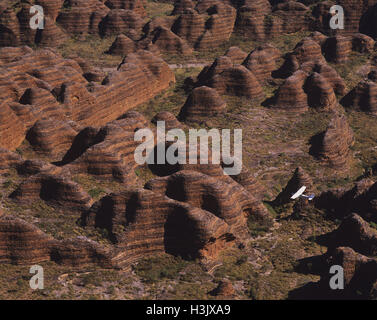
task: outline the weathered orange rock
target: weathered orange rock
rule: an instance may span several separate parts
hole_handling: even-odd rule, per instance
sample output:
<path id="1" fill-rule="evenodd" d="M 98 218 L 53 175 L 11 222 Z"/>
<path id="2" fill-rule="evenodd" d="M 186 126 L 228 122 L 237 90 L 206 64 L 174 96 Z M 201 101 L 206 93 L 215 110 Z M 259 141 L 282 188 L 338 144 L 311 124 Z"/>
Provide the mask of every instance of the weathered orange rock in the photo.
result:
<path id="1" fill-rule="evenodd" d="M 256 101 L 259 101 L 263 98 L 264 94 L 260 85 L 257 79 L 252 72 L 251 72 L 244 66 L 239 65 L 229 68 L 225 69 L 224 71 L 216 75 L 208 81 L 208 86 L 215 88 L 220 94 L 225 94 L 237 96 L 242 96 L 253 99 Z"/>
<path id="2" fill-rule="evenodd" d="M 138 33 L 140 33 L 142 28 L 143 22 L 141 16 L 135 12 L 130 10 L 120 9 L 115 9 L 110 11 L 102 21 L 101 23 L 100 30 L 101 35 L 108 36 L 114 34 L 118 35 L 122 33 L 127 34 L 129 31 L 134 30 Z"/>
<path id="3" fill-rule="evenodd" d="M 352 39 L 348 37 L 340 36 L 337 36 L 333 37 L 327 38 L 323 45 L 323 50 L 327 61 L 330 61 L 336 63 L 343 63 L 347 61 L 352 48 Z"/>
<path id="4" fill-rule="evenodd" d="M 333 109 L 337 104 L 337 100 L 333 89 L 331 85 L 324 76 L 318 73 L 314 72 L 314 73 L 310 74 L 305 83 L 304 88 L 307 95 L 308 105 L 313 108 L 324 110 Z"/>
<path id="5" fill-rule="evenodd" d="M 73 214 L 87 210 L 91 204 L 91 198 L 81 187 L 81 186 L 74 182 L 64 175 L 48 173 L 39 173 L 28 178 L 22 182 L 19 186 L 10 196 L 11 199 L 23 203 L 29 203 L 41 199 L 50 205 L 66 211 L 67 214 Z"/>
<path id="6" fill-rule="evenodd" d="M 186 101 L 180 112 L 179 117 L 180 120 L 191 122 L 204 121 L 209 119 L 217 114 L 225 112 L 226 108 L 226 104 L 220 96 L 215 89 L 210 88 L 206 86 L 200 86 L 202 87 L 195 88 L 189 96 Z"/>
<path id="7" fill-rule="evenodd" d="M 271 74 L 276 68 L 275 62 L 280 56 L 279 50 L 270 45 L 265 45 L 257 48 L 251 52 L 244 61 L 243 65 L 251 71 L 256 77 L 261 84 L 270 78 L 271 78 Z"/>
<path id="8" fill-rule="evenodd" d="M 347 95 L 343 97 L 341 101 L 340 101 L 342 105 L 348 108 L 364 111 L 373 114 L 377 114 L 377 84 L 375 81 L 367 80 L 363 80 L 358 83 L 356 87 L 351 90 Z"/>
<path id="9" fill-rule="evenodd" d="M 243 188 L 236 184 L 228 184 L 221 181 L 198 172 L 184 170 L 167 177 L 153 179 L 146 184 L 146 188 L 158 193 L 164 194 L 168 197 L 175 200 L 188 203 L 193 206 L 210 212 L 226 222 L 230 227 L 231 232 L 241 238 L 248 236 L 248 231 L 246 223 L 247 216 L 255 214 L 252 210 L 253 206 L 253 202 Z"/>
<path id="10" fill-rule="evenodd" d="M 307 76 L 305 72 L 299 70 L 285 80 L 285 81 L 279 88 L 277 92 L 273 98 L 271 102 L 271 106 L 278 108 L 284 109 L 288 111 L 297 112 L 303 112 L 307 110 L 308 106 L 307 97 L 304 91 L 303 86 Z"/>
<path id="11" fill-rule="evenodd" d="M 208 212 L 174 200 L 169 200 L 162 195 L 145 189 L 134 189 L 107 196 L 98 201 L 82 218 L 84 225 L 105 228 L 109 231 L 110 237 L 117 244 L 111 263 L 121 267 L 127 267 L 137 259 L 161 252 L 167 252 L 188 258 L 215 257 L 220 251 L 233 243 L 235 238 L 229 231 L 229 227 L 223 220 Z"/>
<path id="12" fill-rule="evenodd" d="M 75 129 L 75 127 L 72 123 L 68 122 L 53 120 L 38 120 L 35 124 L 28 132 L 26 137 L 30 144 L 37 153 L 48 156 L 54 161 L 60 160 L 62 156 L 66 153 L 72 144 L 75 137 L 78 133 Z"/>
<path id="13" fill-rule="evenodd" d="M 166 111 L 162 111 L 155 115 L 152 120 L 152 123 L 156 124 L 159 121 L 163 121 L 165 124 L 166 130 L 177 129 L 181 128 L 181 129 L 185 127 L 185 125 L 179 122 L 175 116 L 171 113 Z"/>
<path id="14" fill-rule="evenodd" d="M 241 64 L 246 58 L 248 56 L 246 52 L 235 46 L 234 46 L 232 47 L 231 47 L 226 51 L 225 56 L 230 58 L 235 64 Z"/>
<path id="15" fill-rule="evenodd" d="M 141 16 L 146 16 L 146 12 L 142 0 L 107 0 L 105 3 L 106 7 L 107 6 L 111 9 L 124 9 L 133 11 L 137 13 Z"/>
<path id="16" fill-rule="evenodd" d="M 324 132 L 312 138 L 312 154 L 318 157 L 332 167 L 339 170 L 347 169 L 351 154 L 350 148 L 354 142 L 354 138 L 352 130 L 349 125 L 346 116 L 335 114 L 325 132 Z"/>
<path id="17" fill-rule="evenodd" d="M 154 37 L 152 41 L 162 52 L 175 53 L 183 54 L 184 55 L 188 55 L 192 53 L 192 49 L 186 42 L 186 41 L 176 35 L 171 31 L 163 27 L 157 27 L 154 32 Z"/>
<path id="18" fill-rule="evenodd" d="M 126 55 L 135 51 L 135 43 L 129 38 L 125 35 L 121 34 L 122 35 L 118 35 L 111 46 L 108 51 L 109 54 L 120 55 Z"/>
<path id="19" fill-rule="evenodd" d="M 3 263 L 24 264 L 28 265 L 49 260 L 49 244 L 52 239 L 35 226 L 21 219 L 8 215 L 4 215 L 0 217 L 0 262 Z"/>
<path id="20" fill-rule="evenodd" d="M 372 52 L 375 44 L 375 41 L 370 37 L 364 34 L 358 33 L 352 35 L 352 50 L 355 51 L 362 53 L 368 53 Z"/>

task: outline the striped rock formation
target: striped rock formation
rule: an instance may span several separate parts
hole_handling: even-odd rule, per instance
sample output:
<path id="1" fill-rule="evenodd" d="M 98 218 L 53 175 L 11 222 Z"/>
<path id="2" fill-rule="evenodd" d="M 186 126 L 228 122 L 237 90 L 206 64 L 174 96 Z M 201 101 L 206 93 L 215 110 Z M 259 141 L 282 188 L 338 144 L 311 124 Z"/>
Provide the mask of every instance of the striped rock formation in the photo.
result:
<path id="1" fill-rule="evenodd" d="M 63 158 L 63 163 L 68 163 L 64 167 L 75 174 L 81 173 L 93 175 L 100 179 L 115 180 L 131 184 L 136 182 L 136 176 L 134 170 L 137 166 L 134 157 L 134 151 L 140 142 L 134 141 L 134 131 L 136 128 L 128 125 L 128 119 L 121 119 L 110 123 L 100 129 L 90 128 L 84 129 L 78 136 L 71 148 Z"/>
<path id="2" fill-rule="evenodd" d="M 157 27 L 153 32 L 154 36 L 152 42 L 152 43 L 158 47 L 161 52 L 174 53 L 188 55 L 192 53 L 192 49 L 187 43 L 187 42 L 168 29 L 164 27 Z"/>
<path id="3" fill-rule="evenodd" d="M 263 98 L 264 94 L 262 88 L 253 73 L 249 71 L 246 67 L 240 65 L 236 65 L 236 66 L 228 68 L 216 75 L 212 78 L 208 80 L 208 86 L 215 88 L 220 94 L 224 94 L 237 96 L 241 96 L 245 97 L 259 101 Z"/>
<path id="4" fill-rule="evenodd" d="M 21 163 L 22 163 L 22 158 L 19 154 L 15 153 L 3 148 L 0 148 L 0 175 L 5 173 L 10 170 L 8 169 L 15 168 Z"/>
<path id="5" fill-rule="evenodd" d="M 193 1 L 189 0 L 177 0 L 175 1 L 174 2 L 174 8 L 171 14 L 172 15 L 178 15 L 182 14 L 188 9 L 194 9 L 195 5 L 194 5 Z"/>
<path id="6" fill-rule="evenodd" d="M 374 48 L 375 42 L 372 38 L 366 35 L 359 33 L 357 33 L 352 35 L 352 50 L 357 52 L 364 53 L 369 53 L 373 52 Z"/>
<path id="7" fill-rule="evenodd" d="M 49 260 L 49 244 L 52 240 L 52 238 L 48 236 L 35 226 L 21 219 L 7 215 L 0 216 L 0 263 L 27 264 L 34 264 L 43 261 Z"/>
<path id="8" fill-rule="evenodd" d="M 98 34 L 99 30 L 99 26 L 101 22 L 104 18 L 111 10 L 103 4 L 103 2 L 96 0 L 67 0 L 64 5 L 63 10 L 60 10 L 56 22 L 69 34 L 79 35 L 94 34 Z"/>
<path id="9" fill-rule="evenodd" d="M 187 99 L 185 103 L 181 109 L 180 113 L 178 117 L 181 121 L 191 122 L 195 122 L 206 121 L 212 117 L 217 115 L 226 111 L 226 103 L 220 96 L 215 89 L 206 86 L 202 86 L 194 89 Z"/>
<path id="10" fill-rule="evenodd" d="M 333 109 L 337 104 L 337 100 L 333 89 L 331 85 L 324 76 L 318 73 L 314 72 L 308 76 L 304 85 L 304 91 L 306 92 L 308 105 L 309 107 L 321 110 L 326 110 Z"/>
<path id="11" fill-rule="evenodd" d="M 14 216 L 8 215 L 4 215 L 0 217 L 0 262 L 21 265 L 28 265 L 48 261 L 53 261 L 60 264 L 81 267 L 92 264 L 96 264 L 102 267 L 111 267 L 111 255 L 109 251 L 96 242 L 83 237 L 77 237 L 76 239 L 56 240 L 42 231 L 34 225 Z"/>
<path id="12" fill-rule="evenodd" d="M 335 114 L 328 127 L 324 132 L 313 137 L 311 141 L 312 146 L 311 153 L 335 169 L 338 170 L 347 169 L 351 154 L 350 148 L 354 142 L 354 138 L 352 130 L 349 125 L 346 116 Z"/>
<path id="13" fill-rule="evenodd" d="M 344 96 L 340 102 L 343 106 L 351 109 L 355 109 L 373 114 L 377 114 L 377 81 L 366 79 L 358 83 L 355 88 L 354 88 L 345 96 Z M 371 75 L 372 80 L 374 75 Z"/>
<path id="14" fill-rule="evenodd" d="M 249 236 L 246 223 L 247 216 L 255 214 L 252 211 L 253 203 L 244 189 L 235 183 L 231 185 L 224 183 L 219 180 L 195 171 L 180 171 L 170 176 L 154 179 L 148 182 L 145 187 L 157 193 L 161 193 L 174 200 L 188 203 L 193 206 L 210 212 L 216 216 L 224 220 L 230 227 L 231 232 L 241 238 Z"/>
<path id="15" fill-rule="evenodd" d="M 376 256 L 377 254 L 377 230 L 371 227 L 368 222 L 364 220 L 357 214 L 353 213 L 345 218 L 340 225 L 331 236 L 330 243 L 331 247 L 349 247 L 362 254 Z"/>
<path id="16" fill-rule="evenodd" d="M 186 9 L 175 21 L 173 25 L 171 30 L 177 35 L 183 39 L 185 39 L 191 47 L 196 47 L 199 40 L 202 36 L 205 30 L 205 20 L 203 15 L 198 14 L 195 10 L 191 9 Z"/>
<path id="17" fill-rule="evenodd" d="M 105 5 L 111 9 L 122 9 L 131 10 L 143 17 L 146 16 L 146 12 L 144 6 L 144 1 L 142 0 L 106 0 Z"/>
<path id="18" fill-rule="evenodd" d="M 308 28 L 308 23 L 307 16 L 310 12 L 310 8 L 299 2 L 293 1 L 288 1 L 277 4 L 273 11 L 273 16 L 276 16 L 280 18 L 282 22 L 280 28 L 281 32 L 286 33 L 293 33 L 299 31 L 304 30 Z M 294 23 L 291 22 L 294 21 Z"/>
<path id="19" fill-rule="evenodd" d="M 161 111 L 163 112 L 160 112 L 154 116 L 151 122 L 155 124 L 157 124 L 158 121 L 163 121 L 165 124 L 166 130 L 177 129 L 184 129 L 185 127 L 185 125 L 178 121 L 176 117 L 171 113 L 166 111 Z"/>
<path id="20" fill-rule="evenodd" d="M 275 199 L 274 202 L 276 205 L 280 205 L 289 202 L 292 195 L 299 190 L 302 186 L 306 186 L 309 193 L 313 185 L 313 182 L 310 176 L 300 167 L 299 167 L 294 171 L 293 175 L 284 188 Z"/>
<path id="21" fill-rule="evenodd" d="M 303 88 L 305 82 L 307 77 L 307 74 L 301 70 L 297 70 L 294 74 L 287 78 L 284 82 L 279 88 L 274 97 L 268 102 L 271 107 L 282 109 L 293 112 L 304 112 L 308 110 L 308 105 L 307 96 Z"/>
<path id="22" fill-rule="evenodd" d="M 263 0 L 259 0 L 257 1 L 250 1 L 242 7 L 238 9 L 237 13 L 236 26 L 237 31 L 246 36 L 251 37 L 252 40 L 263 40 L 269 35 L 276 32 L 280 27 L 282 22 L 279 18 L 268 16 L 271 12 L 271 6 L 269 1 Z"/>
<path id="23" fill-rule="evenodd" d="M 76 214 L 88 209 L 92 203 L 90 196 L 83 190 L 81 186 L 71 180 L 64 174 L 41 173 L 33 175 L 22 182 L 18 187 L 10 196 L 11 199 L 20 203 L 29 203 L 39 200 L 43 200 L 48 204 L 59 209 L 64 210 L 66 214 Z"/>
<path id="24" fill-rule="evenodd" d="M 352 40 L 350 37 L 338 36 L 333 37 L 329 37 L 324 43 L 322 48 L 323 48 L 324 55 L 327 61 L 338 63 L 343 63 L 347 61 L 352 48 Z"/>
<path id="25" fill-rule="evenodd" d="M 241 64 L 246 58 L 248 56 L 246 52 L 235 46 L 232 46 L 234 47 L 230 47 L 225 53 L 224 56 L 225 56 L 231 59 L 231 61 L 235 64 Z"/>
<path id="26" fill-rule="evenodd" d="M 103 19 L 100 26 L 100 34 L 103 36 L 117 35 L 122 33 L 126 34 L 132 30 L 134 30 L 138 35 L 141 31 L 143 25 L 143 21 L 140 15 L 135 12 L 130 10 L 120 9 L 114 9 L 109 12 Z"/>
<path id="27" fill-rule="evenodd" d="M 134 41 L 133 41 L 125 35 L 121 34 L 122 35 L 118 35 L 107 52 L 107 53 L 115 55 L 123 55 L 121 56 L 127 55 L 134 52 L 135 50 L 135 45 Z"/>
<path id="28" fill-rule="evenodd" d="M 271 74 L 276 68 L 276 64 L 275 64 L 277 60 L 281 55 L 279 50 L 270 45 L 265 45 L 257 48 L 252 51 L 243 62 L 243 65 L 253 73 L 256 77 L 260 83 L 262 83 L 270 78 L 271 78 Z"/>
<path id="29" fill-rule="evenodd" d="M 309 61 L 301 66 L 301 69 L 306 72 L 310 73 L 314 72 L 319 74 L 324 77 L 331 86 L 336 94 L 342 96 L 346 93 L 346 86 L 344 81 L 340 75 L 338 74 L 336 70 L 324 61 Z"/>
<path id="30" fill-rule="evenodd" d="M 67 121 L 71 120 L 77 122 L 78 126 L 86 126 L 90 125 L 99 126 L 116 119 L 133 107 L 148 100 L 163 90 L 169 87 L 170 83 L 175 81 L 174 75 L 168 66 L 161 58 L 154 56 L 151 52 L 140 50 L 126 56 L 117 70 L 108 74 L 101 83 L 88 82 L 84 77 L 84 70 L 76 61 L 64 59 L 59 55 L 48 49 L 33 51 L 27 47 L 0 49 L 0 67 L 1 71 L 0 82 L 0 138 L 0 146 L 12 150 L 16 149 L 24 140 L 28 128 L 32 127 L 36 121 L 44 119 Z"/>
<path id="31" fill-rule="evenodd" d="M 66 153 L 72 144 L 73 141 L 78 132 L 73 123 L 63 121 L 51 120 L 38 120 L 28 132 L 26 137 L 33 149 L 35 151 L 39 154 L 47 156 L 53 161 L 60 160 L 62 156 Z"/>
<path id="32" fill-rule="evenodd" d="M 226 41 L 229 39 L 233 31 L 236 17 L 236 10 L 232 7 L 221 2 L 217 2 L 214 6 L 210 7 L 207 11 L 210 16 L 206 22 L 206 29 L 205 31 L 197 43 L 196 48 L 201 49 L 213 48 Z"/>
<path id="33" fill-rule="evenodd" d="M 234 243 L 235 237 L 229 231 L 229 226 L 221 219 L 207 211 L 196 208 L 184 203 L 167 199 L 164 195 L 143 189 L 132 189 L 106 196 L 92 206 L 90 210 L 82 216 L 82 222 L 84 226 L 105 228 L 109 231 L 110 237 L 115 244 L 114 254 L 112 260 L 113 264 L 122 267 L 128 267 L 138 259 L 158 253 L 165 252 L 193 259 L 198 258 L 215 258 L 221 250 Z"/>

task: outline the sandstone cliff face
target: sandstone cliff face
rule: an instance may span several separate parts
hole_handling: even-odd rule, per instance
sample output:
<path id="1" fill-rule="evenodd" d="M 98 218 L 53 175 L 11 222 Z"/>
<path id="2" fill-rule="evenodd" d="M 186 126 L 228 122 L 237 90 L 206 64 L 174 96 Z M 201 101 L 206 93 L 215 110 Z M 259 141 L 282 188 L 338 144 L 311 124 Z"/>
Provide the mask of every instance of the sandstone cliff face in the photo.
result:
<path id="1" fill-rule="evenodd" d="M 331 121 L 326 131 L 320 134 L 312 139 L 312 149 L 313 155 L 317 156 L 334 168 L 341 170 L 347 168 L 351 153 L 350 148 L 354 142 L 354 138 L 352 130 L 349 126 L 347 119 L 344 115 L 335 115 Z"/>

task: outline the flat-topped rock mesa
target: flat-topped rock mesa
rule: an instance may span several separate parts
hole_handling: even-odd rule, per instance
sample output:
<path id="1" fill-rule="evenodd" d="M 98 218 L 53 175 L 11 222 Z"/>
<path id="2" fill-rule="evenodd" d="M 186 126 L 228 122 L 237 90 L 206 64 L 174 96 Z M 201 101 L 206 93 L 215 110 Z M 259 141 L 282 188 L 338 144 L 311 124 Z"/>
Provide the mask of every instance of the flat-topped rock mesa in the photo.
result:
<path id="1" fill-rule="evenodd" d="M 335 169 L 340 170 L 347 169 L 351 156 L 351 152 L 350 148 L 354 142 L 354 137 L 353 132 L 348 123 L 347 118 L 343 115 L 335 114 L 328 127 L 324 132 L 314 136 L 311 140 L 312 147 L 310 153 L 316 157 L 317 157 Z"/>
<path id="2" fill-rule="evenodd" d="M 270 45 L 264 45 L 257 48 L 250 52 L 242 64 L 254 74 L 260 83 L 267 81 L 271 76 L 272 72 L 276 70 L 276 61 L 280 58 L 281 54 L 279 50 L 274 47 Z"/>
<path id="3" fill-rule="evenodd" d="M 8 215 L 4 215 L 0 217 L 0 263 L 9 263 L 19 265 L 28 265 L 48 261 L 53 261 L 60 264 L 78 267 L 82 267 L 87 265 L 96 264 L 102 267 L 111 267 L 111 255 L 109 251 L 96 242 L 83 237 L 77 237 L 76 239 L 56 240 L 52 237 L 46 234 L 34 225 L 14 216 Z"/>
<path id="4" fill-rule="evenodd" d="M 188 203 L 193 206 L 210 212 L 216 216 L 224 220 L 230 227 L 231 232 L 241 238 L 248 238 L 248 231 L 246 221 L 248 216 L 254 214 L 252 210 L 254 202 L 243 188 L 235 183 L 229 184 L 217 179 L 198 172 L 182 170 L 172 175 L 151 180 L 144 187 L 157 193 L 161 193 L 174 200 Z"/>
<path id="5" fill-rule="evenodd" d="M 286 203 L 290 201 L 293 194 L 298 191 L 301 187 L 305 186 L 307 187 L 306 192 L 310 192 L 312 187 L 313 187 L 313 182 L 310 176 L 300 167 L 298 167 L 294 172 L 292 177 L 290 179 L 287 184 L 274 200 L 274 203 L 278 205 Z"/>
<path id="6" fill-rule="evenodd" d="M 354 88 L 342 98 L 340 102 L 343 106 L 347 108 L 354 109 L 366 112 L 373 114 L 377 114 L 377 79 L 375 71 L 371 71 L 368 75 L 368 79 L 363 80 L 358 83 L 355 88 Z"/>
<path id="7" fill-rule="evenodd" d="M 52 120 L 66 121 L 73 120 L 80 126 L 100 126 L 119 117 L 128 110 L 148 100 L 166 88 L 175 80 L 174 75 L 168 66 L 161 58 L 154 56 L 151 52 L 140 50 L 125 57 L 118 70 L 110 73 L 102 80 L 101 84 L 87 81 L 83 76 L 86 71 L 76 61 L 65 59 L 52 51 L 46 49 L 35 51 L 25 47 L 11 49 L 11 55 L 6 48 L 0 49 L 0 67 L 2 71 L 0 79 L 0 104 L 2 104 L 0 122 L 0 146 L 12 150 L 16 149 L 22 142 L 26 135 L 28 129 L 38 121 L 48 117 Z M 12 55 L 14 60 L 9 61 Z"/>
<path id="8" fill-rule="evenodd" d="M 194 89 L 188 97 L 180 112 L 178 117 L 181 121 L 190 122 L 199 122 L 208 120 L 212 117 L 217 115 L 226 111 L 226 103 L 221 97 L 215 89 L 206 86 L 202 86 Z"/>
<path id="9" fill-rule="evenodd" d="M 118 193 L 109 195 L 96 202 L 92 207 L 82 218 L 83 225 L 87 227 L 98 227 L 107 229 L 116 246 L 112 261 L 114 265 L 126 268 L 138 259 L 158 253 L 165 252 L 191 259 L 200 258 L 216 258 L 220 251 L 234 244 L 235 236 L 229 232 L 229 226 L 221 219 L 207 211 L 196 208 L 184 203 L 167 199 L 164 195 L 143 189 L 131 189 Z"/>
<path id="10" fill-rule="evenodd" d="M 39 200 L 43 200 L 48 204 L 59 209 L 64 210 L 68 214 L 76 214 L 88 210 L 92 202 L 91 197 L 84 191 L 80 185 L 73 181 L 64 174 L 40 173 L 31 176 L 22 182 L 14 192 L 10 196 L 10 198 L 17 202 L 27 204 Z"/>

